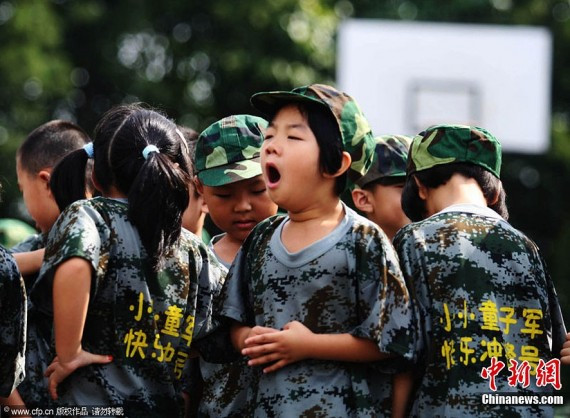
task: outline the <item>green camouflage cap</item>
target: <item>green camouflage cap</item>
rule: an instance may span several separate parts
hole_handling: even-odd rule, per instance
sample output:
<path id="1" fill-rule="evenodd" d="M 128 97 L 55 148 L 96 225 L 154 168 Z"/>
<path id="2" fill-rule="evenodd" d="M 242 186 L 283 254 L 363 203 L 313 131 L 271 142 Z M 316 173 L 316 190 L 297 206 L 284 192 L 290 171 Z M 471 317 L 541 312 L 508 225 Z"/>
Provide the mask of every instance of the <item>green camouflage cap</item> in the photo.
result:
<path id="1" fill-rule="evenodd" d="M 438 165 L 460 162 L 465 162 L 480 165 L 500 179 L 501 155 L 501 145 L 495 137 L 483 128 L 461 125 L 436 125 L 419 134 L 414 138 L 410 151 L 407 170 L 408 174 L 428 169 Z"/>
<path id="2" fill-rule="evenodd" d="M 306 86 L 299 87 L 289 91 L 283 91 L 263 92 L 255 94 L 251 97 L 251 103 L 256 109 L 269 116 L 274 115 L 277 110 L 286 104 L 298 102 L 310 102 L 324 105 L 332 114 L 337 122 L 344 150 L 351 155 L 352 163 L 348 173 L 348 178 L 354 183 L 367 172 L 372 163 L 375 144 L 373 135 L 368 122 L 355 100 L 345 93 L 341 92 L 330 86 L 319 84 L 314 84 Z"/>
<path id="3" fill-rule="evenodd" d="M 366 174 L 355 183 L 359 186 L 363 187 L 368 184 L 377 180 L 385 178 L 393 178 L 402 177 L 402 181 L 406 174 L 406 168 L 408 157 L 408 152 L 413 138 L 403 135 L 383 135 L 375 138 L 376 143 L 374 159 L 372 165 Z"/>
<path id="4" fill-rule="evenodd" d="M 267 121 L 262 118 L 250 115 L 233 115 L 222 119 L 212 124 L 201 133 L 196 143 L 195 154 L 195 168 L 198 178 L 204 185 L 213 187 L 220 186 L 255 177 L 262 174 L 260 159 L 260 153 L 264 132 L 267 127 Z"/>

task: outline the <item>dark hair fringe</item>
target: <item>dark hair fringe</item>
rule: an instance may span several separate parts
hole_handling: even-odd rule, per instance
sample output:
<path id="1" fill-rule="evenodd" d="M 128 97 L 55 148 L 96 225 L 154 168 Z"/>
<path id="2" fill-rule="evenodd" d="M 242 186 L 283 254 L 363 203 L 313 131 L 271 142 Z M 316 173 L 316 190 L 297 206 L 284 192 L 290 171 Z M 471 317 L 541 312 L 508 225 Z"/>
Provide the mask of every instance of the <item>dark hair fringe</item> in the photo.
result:
<path id="1" fill-rule="evenodd" d="M 480 166 L 468 163 L 450 163 L 452 164 L 439 165 L 407 176 L 405 184 L 402 192 L 401 205 L 404 212 L 411 221 L 416 222 L 426 218 L 427 212 L 425 201 L 419 197 L 419 190 L 414 177 L 415 177 L 425 186 L 429 188 L 436 188 L 447 183 L 453 174 L 458 173 L 468 178 L 474 179 L 479 185 L 488 204 L 488 207 L 492 209 L 507 221 L 509 217 L 508 209 L 506 203 L 506 194 L 501 181 L 491 173 Z"/>

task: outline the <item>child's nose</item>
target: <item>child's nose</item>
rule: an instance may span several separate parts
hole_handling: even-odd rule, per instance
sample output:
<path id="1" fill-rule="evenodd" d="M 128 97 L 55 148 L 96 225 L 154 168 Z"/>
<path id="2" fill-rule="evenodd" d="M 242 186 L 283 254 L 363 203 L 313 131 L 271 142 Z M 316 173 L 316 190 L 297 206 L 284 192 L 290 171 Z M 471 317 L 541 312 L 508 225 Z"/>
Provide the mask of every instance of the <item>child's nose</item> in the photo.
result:
<path id="1" fill-rule="evenodd" d="M 246 212 L 251 210 L 252 208 L 251 204 L 249 200 L 246 196 L 243 196 L 239 198 L 234 207 L 235 212 Z"/>

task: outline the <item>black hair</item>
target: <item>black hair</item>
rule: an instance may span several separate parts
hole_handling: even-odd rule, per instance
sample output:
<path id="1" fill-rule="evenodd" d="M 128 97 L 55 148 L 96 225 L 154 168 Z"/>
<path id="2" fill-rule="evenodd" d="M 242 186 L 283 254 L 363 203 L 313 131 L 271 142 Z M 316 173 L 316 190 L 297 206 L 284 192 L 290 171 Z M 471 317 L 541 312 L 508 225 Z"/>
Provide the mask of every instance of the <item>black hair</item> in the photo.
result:
<path id="1" fill-rule="evenodd" d="M 87 192 L 93 195 L 94 187 L 91 179 L 91 175 L 93 164 L 89 159 L 85 150 L 82 148 L 71 152 L 57 163 L 52 172 L 50 178 L 50 189 L 61 213 L 69 205 L 75 201 L 87 198 Z"/>
<path id="2" fill-rule="evenodd" d="M 506 203 L 506 195 L 501 180 L 482 167 L 471 163 L 449 163 L 451 164 L 440 165 L 408 175 L 402 193 L 402 209 L 409 219 L 415 222 L 426 218 L 427 214 L 425 202 L 419 195 L 419 190 L 414 177 L 418 179 L 426 188 L 436 188 L 447 183 L 452 176 L 457 173 L 469 178 L 474 179 L 479 185 L 488 204 L 488 207 L 492 209 L 506 220 L 508 219 L 509 215 Z"/>
<path id="3" fill-rule="evenodd" d="M 178 125 L 178 129 L 183 136 L 186 142 L 187 147 L 192 169 L 191 173 L 193 176 L 195 171 L 194 168 L 194 160 L 196 144 L 199 137 L 199 133 L 193 129 L 182 125 Z"/>
<path id="4" fill-rule="evenodd" d="M 70 152 L 80 148 L 91 140 L 84 130 L 74 123 L 69 121 L 57 120 L 53 120 L 41 125 L 32 131 L 19 147 L 17 153 L 17 157 L 23 170 L 34 175 L 43 169 L 54 167 L 60 159 Z"/>
<path id="5" fill-rule="evenodd" d="M 193 129 L 182 125 L 178 125 L 178 129 L 185 139 L 188 150 L 189 157 L 191 165 L 191 170 L 190 174 L 192 179 L 196 173 L 195 166 L 195 152 L 197 141 L 199 137 L 199 133 Z M 197 189 L 194 184 L 193 179 L 189 184 L 189 187 L 195 199 L 199 198 L 199 194 Z"/>
<path id="6" fill-rule="evenodd" d="M 289 104 L 295 105 L 306 120 L 311 130 L 315 136 L 319 149 L 319 163 L 321 173 L 334 174 L 341 168 L 344 148 L 343 147 L 341 135 L 338 124 L 331 111 L 324 106 L 317 103 L 303 102 L 290 102 L 284 104 L 271 115 L 270 120 L 273 120 L 278 111 L 283 107 Z M 339 197 L 346 187 L 348 175 L 348 170 L 336 178 L 335 187 L 335 193 Z"/>
<path id="7" fill-rule="evenodd" d="M 186 143 L 179 133 L 175 124 L 159 112 L 136 105 L 127 105 L 114 108 L 105 114 L 95 129 L 94 137 L 95 157 L 94 171 L 96 180 L 101 178 L 97 163 L 98 149 L 101 143 L 107 144 L 108 163 L 113 179 L 113 185 L 121 192 L 128 196 L 128 217 L 137 229 L 155 271 L 159 269 L 167 253 L 178 240 L 181 232 L 182 215 L 189 203 L 189 193 L 188 184 L 190 180 L 191 167 Z M 155 145 L 160 152 L 150 152 L 145 159 L 142 153 L 147 145 Z"/>

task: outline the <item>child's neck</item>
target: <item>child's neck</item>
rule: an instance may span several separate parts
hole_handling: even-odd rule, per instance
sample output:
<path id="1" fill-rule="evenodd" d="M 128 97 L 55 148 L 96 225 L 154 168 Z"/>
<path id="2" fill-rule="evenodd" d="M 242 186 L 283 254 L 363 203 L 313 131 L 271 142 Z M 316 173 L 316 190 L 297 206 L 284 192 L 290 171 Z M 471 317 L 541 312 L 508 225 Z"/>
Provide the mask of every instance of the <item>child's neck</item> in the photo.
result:
<path id="1" fill-rule="evenodd" d="M 339 198 L 336 197 L 325 204 L 320 204 L 305 208 L 302 212 L 293 212 L 289 211 L 289 221 L 284 225 L 281 237 L 282 243 L 289 252 L 295 253 L 305 248 L 326 236 L 335 229 L 344 217 L 344 208 Z"/>
<path id="2" fill-rule="evenodd" d="M 459 174 L 454 174 L 445 184 L 433 189 L 429 189 L 429 196 L 426 202 L 429 214 L 434 214 L 450 206 L 458 204 L 473 204 L 486 207 L 488 206 L 487 201 L 477 181 L 471 178 L 467 178 Z"/>
<path id="3" fill-rule="evenodd" d="M 226 234 L 213 245 L 217 257 L 223 262 L 227 264 L 232 264 L 234 259 L 238 252 L 243 242 L 242 240 L 237 240 L 226 233 Z"/>

